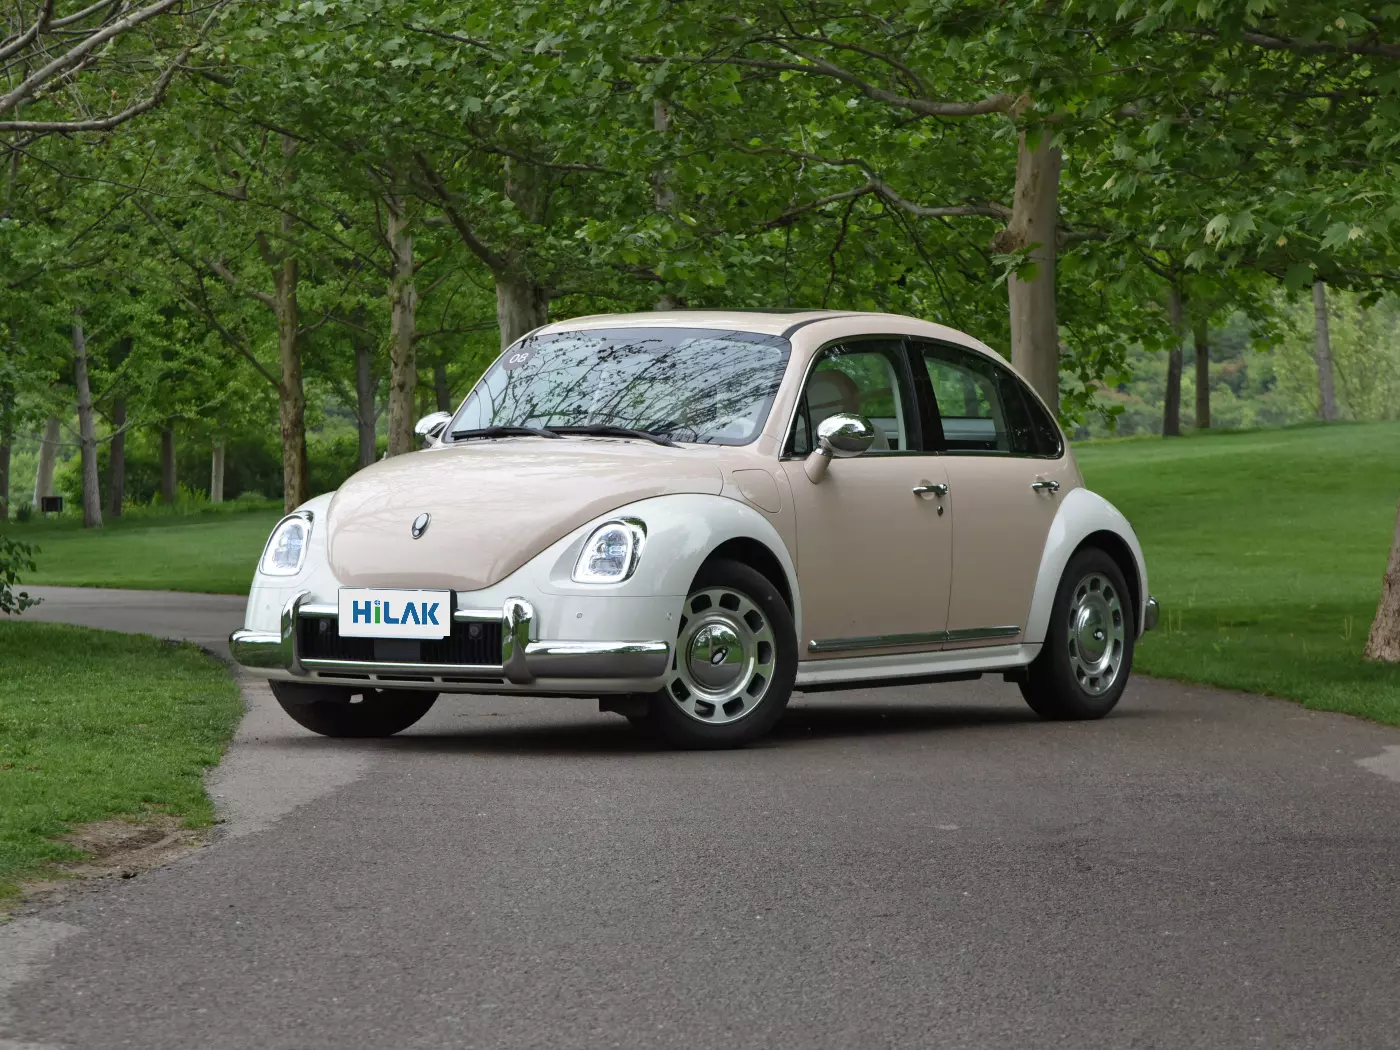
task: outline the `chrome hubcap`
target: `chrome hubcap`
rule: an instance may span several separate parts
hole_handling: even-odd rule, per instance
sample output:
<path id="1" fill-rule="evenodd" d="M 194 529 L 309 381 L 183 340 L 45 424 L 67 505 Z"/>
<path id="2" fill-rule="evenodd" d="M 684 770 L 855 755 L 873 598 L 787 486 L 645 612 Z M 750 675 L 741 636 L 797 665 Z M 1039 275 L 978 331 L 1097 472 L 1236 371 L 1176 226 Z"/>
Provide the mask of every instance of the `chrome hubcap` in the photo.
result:
<path id="1" fill-rule="evenodd" d="M 760 607 L 746 595 L 734 588 L 712 587 L 693 592 L 686 600 L 672 666 L 664 689 L 683 713 L 706 724 L 725 724 L 743 718 L 764 698 L 772 678 L 777 654 L 772 629 Z"/>
<path id="2" fill-rule="evenodd" d="M 1112 687 L 1120 672 L 1125 650 L 1125 623 L 1121 596 L 1110 579 L 1095 572 L 1083 578 L 1075 588 L 1070 607 L 1068 647 L 1071 667 L 1082 690 L 1093 696 L 1101 695 Z"/>

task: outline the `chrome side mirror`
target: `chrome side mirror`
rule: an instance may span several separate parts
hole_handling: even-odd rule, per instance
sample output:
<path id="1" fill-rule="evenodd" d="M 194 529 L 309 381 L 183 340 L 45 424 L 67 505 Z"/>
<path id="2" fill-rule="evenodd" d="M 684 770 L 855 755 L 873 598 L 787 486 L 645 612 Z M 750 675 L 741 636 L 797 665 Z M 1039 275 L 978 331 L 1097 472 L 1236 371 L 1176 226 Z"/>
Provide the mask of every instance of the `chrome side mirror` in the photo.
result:
<path id="1" fill-rule="evenodd" d="M 451 413 L 438 411 L 418 419 L 413 431 L 425 446 L 431 444 L 451 421 L 453 417 Z"/>
<path id="2" fill-rule="evenodd" d="M 874 426 L 866 416 L 850 413 L 836 413 L 819 423 L 816 431 L 817 447 L 805 460 L 805 470 L 812 483 L 819 483 L 825 476 L 831 460 L 835 458 L 852 458 L 866 453 L 873 445 L 876 434 Z"/>

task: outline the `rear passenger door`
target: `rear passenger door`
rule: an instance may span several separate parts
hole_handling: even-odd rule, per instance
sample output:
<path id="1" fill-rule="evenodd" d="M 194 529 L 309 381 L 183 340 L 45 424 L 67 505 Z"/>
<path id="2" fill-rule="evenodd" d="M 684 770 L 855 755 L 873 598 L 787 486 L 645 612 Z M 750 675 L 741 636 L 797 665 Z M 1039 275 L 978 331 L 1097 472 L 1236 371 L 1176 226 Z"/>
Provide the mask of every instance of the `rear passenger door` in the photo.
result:
<path id="1" fill-rule="evenodd" d="M 949 648 L 1010 644 L 1022 639 L 1043 550 L 1061 500 L 1078 478 L 1064 454 L 1063 437 L 1043 405 L 1010 370 L 985 354 L 949 344 L 915 342 L 912 347 L 915 369 L 931 411 L 930 427 L 945 464 L 949 483 L 948 506 L 953 528 L 953 567 L 947 624 Z"/>

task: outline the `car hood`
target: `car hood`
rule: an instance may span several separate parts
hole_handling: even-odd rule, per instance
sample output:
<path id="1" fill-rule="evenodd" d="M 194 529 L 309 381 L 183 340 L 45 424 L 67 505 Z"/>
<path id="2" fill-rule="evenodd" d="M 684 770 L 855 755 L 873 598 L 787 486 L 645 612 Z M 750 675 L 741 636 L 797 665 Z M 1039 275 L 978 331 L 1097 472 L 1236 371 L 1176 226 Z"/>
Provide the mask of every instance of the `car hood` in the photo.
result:
<path id="1" fill-rule="evenodd" d="M 442 587 L 470 591 L 495 584 L 572 530 L 616 508 L 641 499 L 674 493 L 720 493 L 724 481 L 712 450 L 611 439 L 555 439 L 523 438 L 478 441 L 444 446 L 379 462 L 351 477 L 336 494 L 328 511 L 328 550 L 330 566 L 340 583 L 351 586 Z M 411 535 L 412 523 L 425 512 L 431 515 L 430 525 L 418 540 Z"/>

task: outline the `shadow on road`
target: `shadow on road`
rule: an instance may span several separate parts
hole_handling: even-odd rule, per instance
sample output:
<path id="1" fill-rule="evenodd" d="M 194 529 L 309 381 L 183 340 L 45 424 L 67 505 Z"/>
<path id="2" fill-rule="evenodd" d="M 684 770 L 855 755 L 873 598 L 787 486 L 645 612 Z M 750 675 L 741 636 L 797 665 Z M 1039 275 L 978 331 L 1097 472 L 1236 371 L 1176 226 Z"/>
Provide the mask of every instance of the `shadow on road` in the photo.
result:
<path id="1" fill-rule="evenodd" d="M 1007 707 L 870 705 L 865 703 L 833 706 L 790 708 L 772 734 L 750 749 L 784 749 L 802 746 L 803 741 L 880 736 L 898 736 L 972 729 L 1008 728 L 1040 722 L 1032 712 Z M 421 753 L 463 753 L 526 755 L 605 755 L 652 754 L 668 750 L 618 718 L 592 717 L 586 721 L 562 720 L 554 722 L 467 729 L 461 732 L 419 731 L 373 743 L 377 749 Z M 352 742 L 301 738 L 296 743 L 301 746 L 342 746 Z"/>

